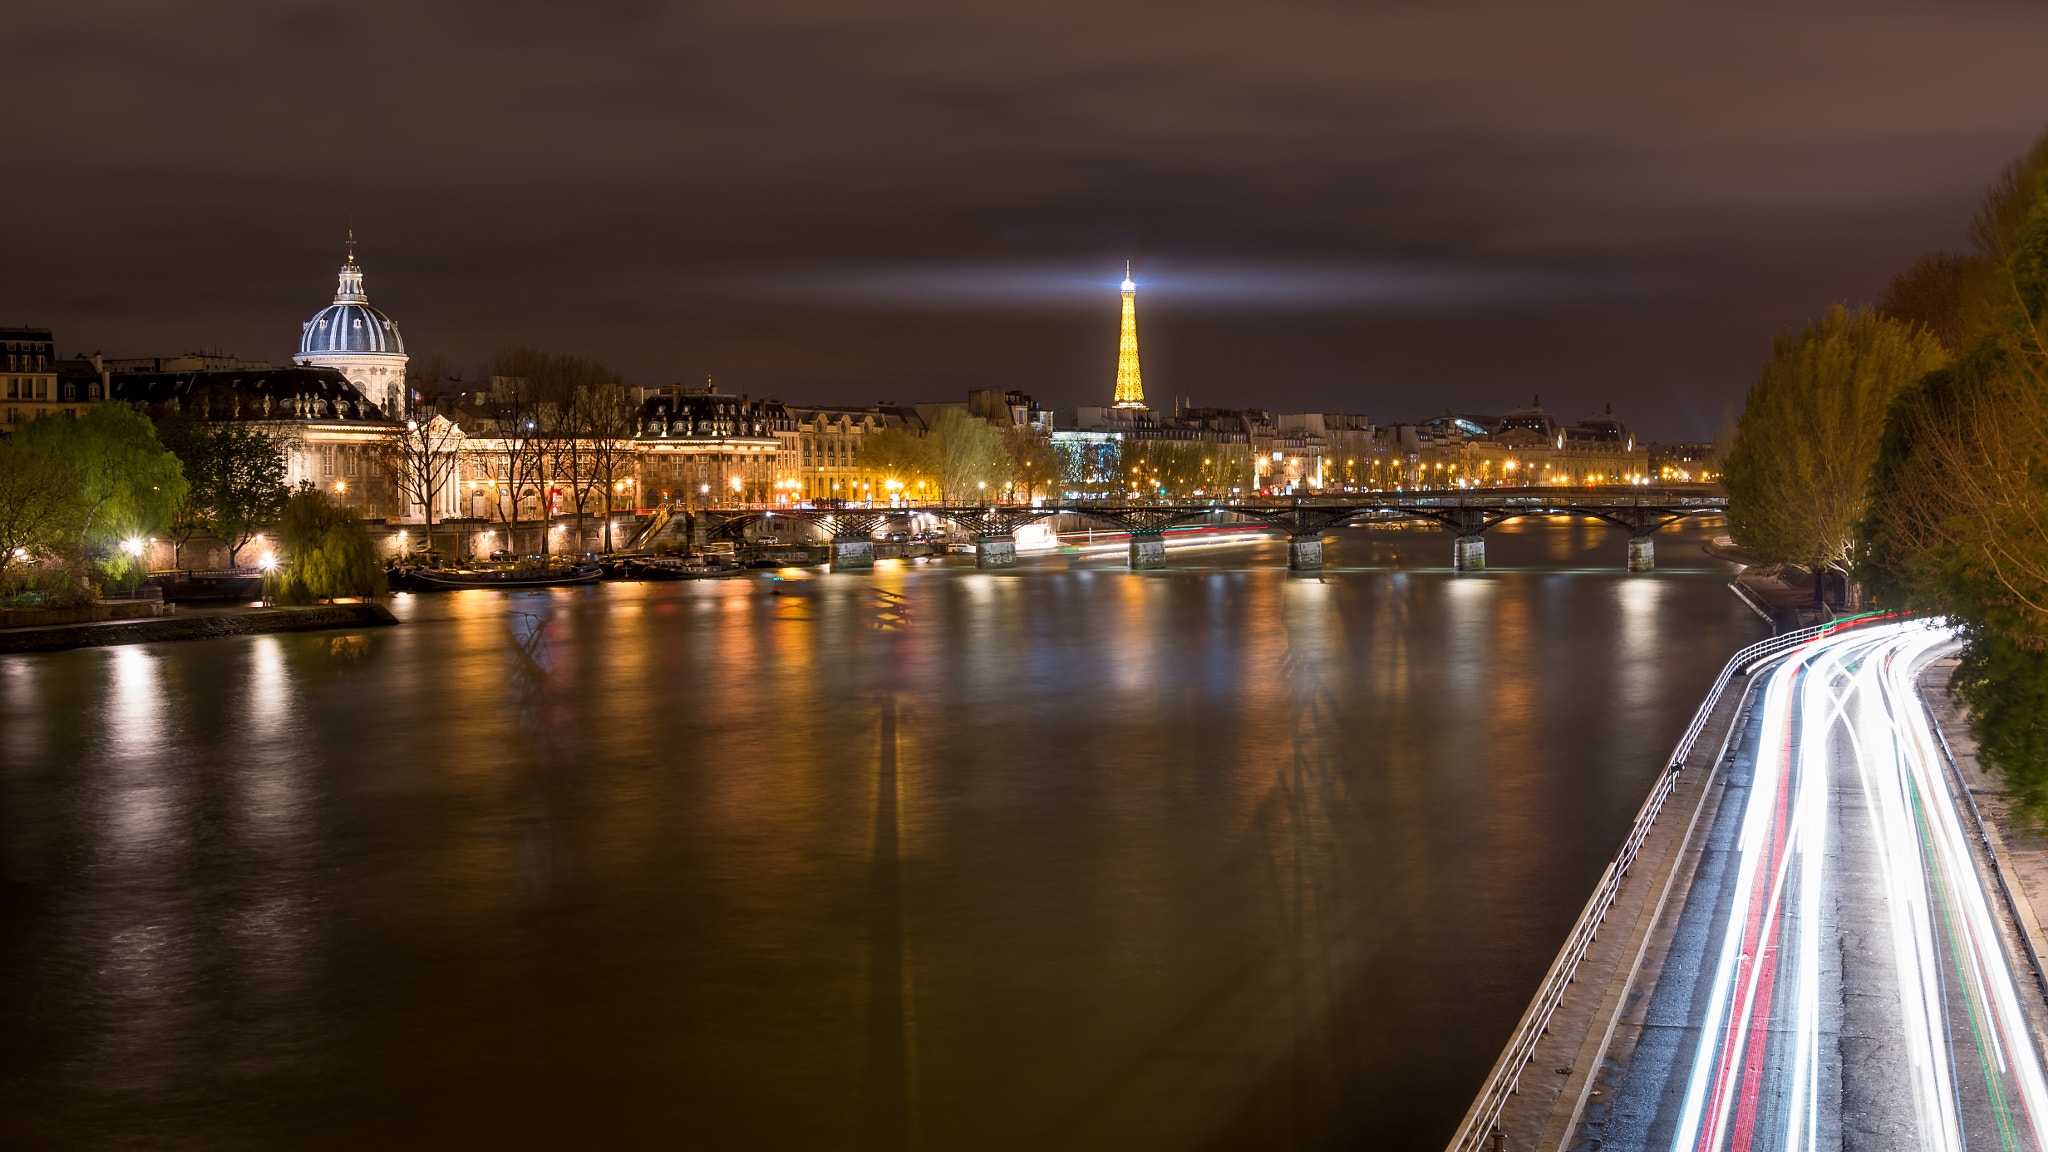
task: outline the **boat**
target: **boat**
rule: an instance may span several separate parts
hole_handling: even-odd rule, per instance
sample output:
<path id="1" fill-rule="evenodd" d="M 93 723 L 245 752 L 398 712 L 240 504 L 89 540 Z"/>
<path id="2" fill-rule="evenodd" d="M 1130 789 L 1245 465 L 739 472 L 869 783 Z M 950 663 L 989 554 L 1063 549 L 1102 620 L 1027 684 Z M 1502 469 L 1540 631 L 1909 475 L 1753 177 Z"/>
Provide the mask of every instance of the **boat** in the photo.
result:
<path id="1" fill-rule="evenodd" d="M 693 579 L 714 574 L 720 570 L 710 565 L 693 564 L 673 559 L 631 559 L 621 564 L 622 576 L 626 579 L 648 581 Z"/>
<path id="2" fill-rule="evenodd" d="M 484 569 L 415 569 L 408 573 L 409 580 L 424 589 L 507 588 L 526 588 L 561 586 L 595 583 L 602 575 L 602 566 L 595 562 L 567 566 L 544 568 Z"/>

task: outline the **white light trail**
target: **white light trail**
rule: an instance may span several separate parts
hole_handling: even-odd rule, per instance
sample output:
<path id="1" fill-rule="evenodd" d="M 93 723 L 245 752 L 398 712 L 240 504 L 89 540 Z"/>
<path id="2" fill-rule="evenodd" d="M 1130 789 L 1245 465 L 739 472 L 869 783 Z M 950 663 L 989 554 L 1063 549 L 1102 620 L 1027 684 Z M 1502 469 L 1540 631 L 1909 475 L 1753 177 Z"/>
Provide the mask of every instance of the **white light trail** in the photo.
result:
<path id="1" fill-rule="evenodd" d="M 1914 620 L 1819 636 L 1758 675 L 1761 728 L 1748 799 L 1742 811 L 1729 912 L 1716 948 L 1710 994 L 1693 1051 L 1672 1145 L 1674 1152 L 1744 1152 L 1767 1147 L 1807 1152 L 1819 1144 L 1822 1112 L 1840 1102 L 1824 1099 L 1821 1078 L 1821 976 L 1832 796 L 1853 783 L 1865 800 L 1885 914 L 1881 921 L 1897 991 L 1894 1033 L 1909 1097 L 1900 1108 L 1924 1149 L 1964 1152 L 1967 1127 L 1981 1145 L 2042 1150 L 2048 1089 L 2006 952 L 1942 768 L 1941 753 L 1913 683 L 1920 669 L 1953 635 L 1945 625 Z M 1833 878 L 1835 883 L 1870 882 L 1871 871 Z"/>

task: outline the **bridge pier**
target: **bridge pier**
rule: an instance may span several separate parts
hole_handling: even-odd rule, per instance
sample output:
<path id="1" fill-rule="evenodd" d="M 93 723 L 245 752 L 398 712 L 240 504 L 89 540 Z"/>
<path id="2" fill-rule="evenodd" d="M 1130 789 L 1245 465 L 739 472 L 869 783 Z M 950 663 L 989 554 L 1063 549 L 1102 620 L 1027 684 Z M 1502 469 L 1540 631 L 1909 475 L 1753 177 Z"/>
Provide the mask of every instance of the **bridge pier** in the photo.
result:
<path id="1" fill-rule="evenodd" d="M 1015 567 L 1016 561 L 1016 541 L 1011 537 L 977 539 L 975 543 L 976 568 L 983 569 Z"/>
<path id="2" fill-rule="evenodd" d="M 1644 572 L 1653 571 L 1655 567 L 1653 539 L 1649 536 L 1631 536 L 1628 547 L 1627 570 L 1631 572 Z"/>
<path id="3" fill-rule="evenodd" d="M 1458 571 L 1482 571 L 1485 567 L 1485 547 L 1483 535 L 1474 534 L 1469 536 L 1460 536 L 1456 538 L 1454 546 L 1454 569 Z"/>
<path id="4" fill-rule="evenodd" d="M 858 571 L 871 570 L 874 565 L 874 543 L 872 538 L 834 538 L 831 543 L 830 569 L 834 571 Z"/>
<path id="5" fill-rule="evenodd" d="M 1166 553 L 1163 532 L 1133 532 L 1130 537 L 1129 550 L 1129 567 L 1133 570 L 1159 569 L 1166 567 Z"/>
<path id="6" fill-rule="evenodd" d="M 1323 543 L 1320 533 L 1312 536 L 1290 537 L 1288 544 L 1288 566 L 1290 571 L 1319 570 L 1323 567 Z"/>

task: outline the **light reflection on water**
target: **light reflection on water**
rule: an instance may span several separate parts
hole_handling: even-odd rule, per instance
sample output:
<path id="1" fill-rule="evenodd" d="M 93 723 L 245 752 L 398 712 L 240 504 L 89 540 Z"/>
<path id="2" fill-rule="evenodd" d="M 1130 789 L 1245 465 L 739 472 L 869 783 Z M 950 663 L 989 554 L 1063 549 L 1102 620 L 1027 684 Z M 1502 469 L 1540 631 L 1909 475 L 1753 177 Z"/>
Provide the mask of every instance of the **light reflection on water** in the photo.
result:
<path id="1" fill-rule="evenodd" d="M 736 1145 L 771 1147 L 1181 1148 L 1439 1144 L 1466 1104 L 1695 703 L 1728 653 L 1760 633 L 1690 529 L 1660 536 L 1658 574 L 1622 574 L 1623 535 L 1608 529 L 1533 522 L 1494 530 L 1485 574 L 1456 576 L 1443 532 L 1345 531 L 1323 577 L 1285 575 L 1280 545 L 1194 553 L 1165 574 L 1122 573 L 1115 558 L 1030 560 L 1012 575 L 906 565 L 813 580 L 781 597 L 750 580 L 399 598 L 405 627 L 0 658 L 0 846 L 6 915 L 0 1128 L 53 1147 Z"/>

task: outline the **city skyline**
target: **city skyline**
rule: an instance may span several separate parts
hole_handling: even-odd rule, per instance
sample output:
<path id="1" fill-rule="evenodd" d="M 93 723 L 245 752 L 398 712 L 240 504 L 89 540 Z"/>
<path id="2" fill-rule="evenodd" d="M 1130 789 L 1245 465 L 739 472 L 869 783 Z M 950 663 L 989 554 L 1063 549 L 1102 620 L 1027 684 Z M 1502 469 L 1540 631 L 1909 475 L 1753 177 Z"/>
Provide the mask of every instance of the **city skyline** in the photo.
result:
<path id="1" fill-rule="evenodd" d="M 2028 59 L 2048 17 L 2026 9 L 1803 9 L 1756 29 L 1739 12 L 1620 18 L 1591 6 L 1537 14 L 1499 6 L 1400 17 L 1325 11 L 1262 24 L 1128 7 L 1108 16 L 1047 6 L 942 14 L 817 14 L 793 7 L 613 9 L 598 21 L 529 9 L 511 17 L 457 7 L 181 21 L 156 11 L 26 14 L 23 41 L 92 50 L 27 54 L 19 75 L 31 102 L 18 143 L 46 172 L 6 192 L 18 228 L 0 287 L 5 322 L 55 328 L 72 351 L 142 354 L 204 346 L 275 360 L 348 229 L 416 348 L 471 363 L 515 343 L 602 357 L 640 381 L 717 378 L 737 390 L 801 400 L 1022 387 L 1052 406 L 1092 402 L 1109 367 L 1115 324 L 1097 306 L 1130 258 L 1146 291 L 1149 395 L 1292 410 L 1505 409 L 1538 390 L 1569 414 L 1616 403 L 1650 436 L 1711 437 L 1768 355 L 1772 333 L 1810 320 L 1820 300 L 1869 301 L 1919 251 L 1964 245 L 1961 226 L 1985 180 L 2032 134 L 2047 85 Z M 1101 45 L 1143 46 L 1129 61 Z"/>

